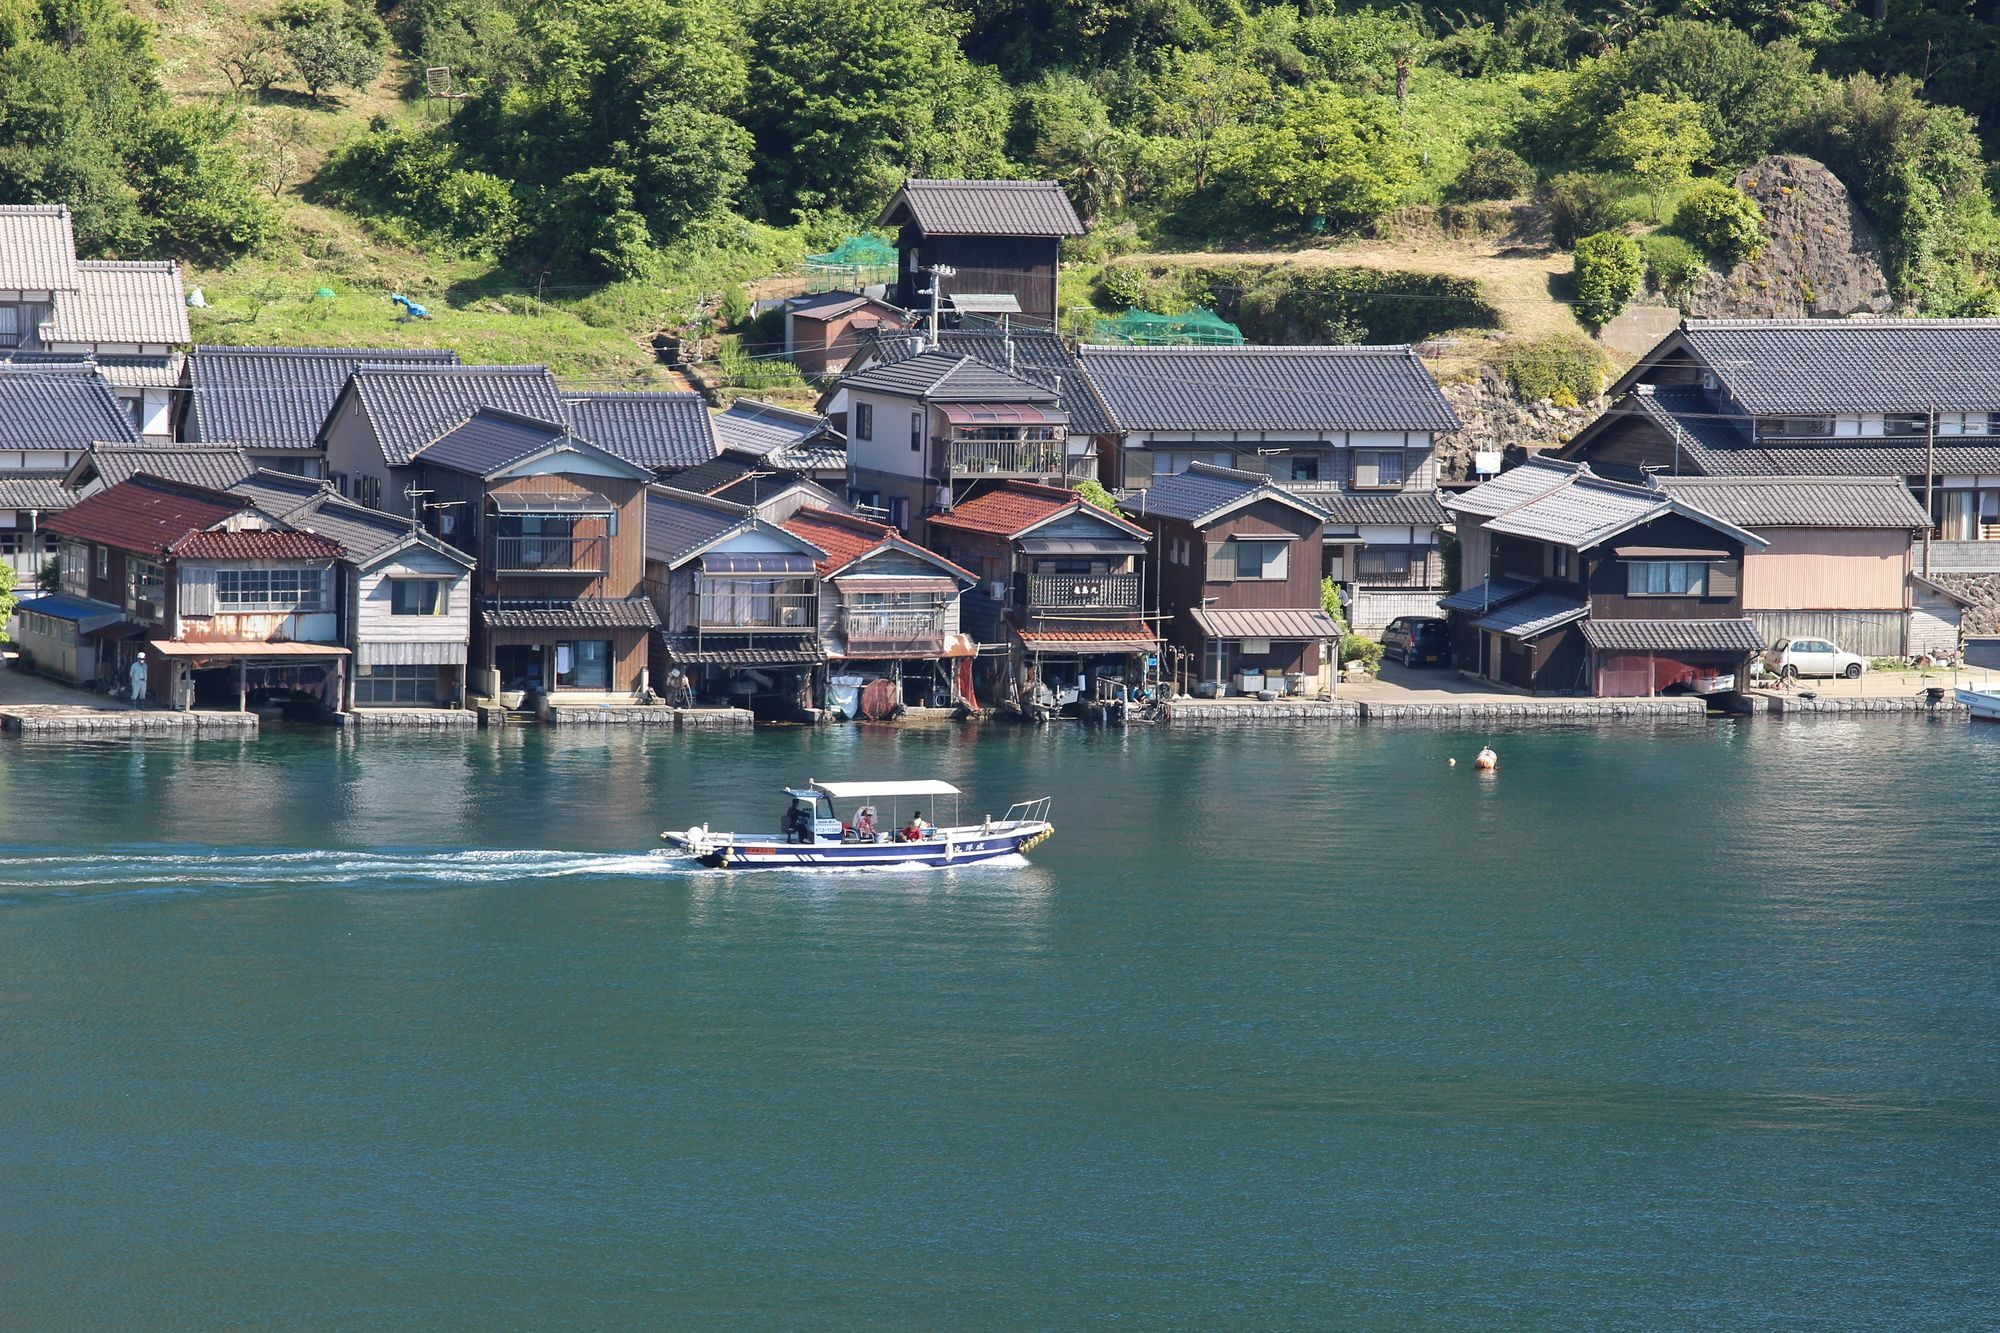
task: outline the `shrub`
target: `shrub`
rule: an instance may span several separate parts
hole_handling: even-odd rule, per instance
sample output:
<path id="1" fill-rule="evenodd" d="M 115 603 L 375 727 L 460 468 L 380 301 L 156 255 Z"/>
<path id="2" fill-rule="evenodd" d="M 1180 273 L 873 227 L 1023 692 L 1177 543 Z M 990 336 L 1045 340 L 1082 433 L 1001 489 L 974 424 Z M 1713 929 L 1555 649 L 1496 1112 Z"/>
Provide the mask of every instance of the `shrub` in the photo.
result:
<path id="1" fill-rule="evenodd" d="M 1074 484 L 1071 488 L 1076 495 L 1090 505 L 1109 512 L 1117 513 L 1117 501 L 1101 483 L 1093 479 L 1083 479 Z"/>
<path id="2" fill-rule="evenodd" d="M 1615 187 L 1603 178 L 1573 171 L 1557 176 L 1550 181 L 1543 199 L 1549 213 L 1552 233 L 1557 245 L 1573 249 L 1583 237 L 1606 230 L 1618 221 L 1619 195 Z"/>
<path id="3" fill-rule="evenodd" d="M 1600 328 L 1614 318 L 1640 289 L 1644 272 L 1638 247 L 1631 237 L 1618 232 L 1604 231 L 1582 238 L 1575 246 L 1574 278 L 1577 316 L 1592 328 Z"/>
<path id="4" fill-rule="evenodd" d="M 1462 200 L 1475 201 L 1517 198 L 1530 192 L 1536 183 L 1534 169 L 1517 153 L 1502 146 L 1476 150 L 1453 183 L 1453 193 Z"/>
<path id="5" fill-rule="evenodd" d="M 1659 232 L 1640 237 L 1638 242 L 1645 266 L 1647 284 L 1653 290 L 1677 300 L 1690 292 L 1695 284 L 1708 269 L 1701 252 L 1680 236 Z"/>
<path id="6" fill-rule="evenodd" d="M 1595 342 L 1572 335 L 1556 334 L 1509 345 L 1501 369 L 1515 395 L 1524 401 L 1561 400 L 1566 394 L 1571 405 L 1598 397 L 1611 364 L 1605 352 Z"/>
<path id="7" fill-rule="evenodd" d="M 288 0 L 265 24 L 281 37 L 282 50 L 315 100 L 333 86 L 364 87 L 383 70 L 388 39 L 386 28 L 370 5 L 332 0 Z"/>
<path id="8" fill-rule="evenodd" d="M 453 145 L 425 131 L 383 129 L 365 136 L 339 153 L 324 175 L 324 190 L 339 203 L 382 211 L 404 221 L 415 231 L 469 253 L 496 253 L 512 242 L 518 227 L 518 206 L 509 186 L 497 176 L 456 166 Z"/>
<path id="9" fill-rule="evenodd" d="M 1340 645 L 1340 661 L 1343 666 L 1349 662 L 1360 661 L 1368 672 L 1373 673 L 1379 670 L 1384 648 L 1379 642 L 1350 632 L 1343 635 Z"/>
<path id="10" fill-rule="evenodd" d="M 1672 228 L 1676 233 L 1732 265 L 1757 258 L 1766 244 L 1762 211 L 1757 203 L 1733 187 L 1719 181 L 1697 182 L 1682 198 L 1674 214 Z"/>

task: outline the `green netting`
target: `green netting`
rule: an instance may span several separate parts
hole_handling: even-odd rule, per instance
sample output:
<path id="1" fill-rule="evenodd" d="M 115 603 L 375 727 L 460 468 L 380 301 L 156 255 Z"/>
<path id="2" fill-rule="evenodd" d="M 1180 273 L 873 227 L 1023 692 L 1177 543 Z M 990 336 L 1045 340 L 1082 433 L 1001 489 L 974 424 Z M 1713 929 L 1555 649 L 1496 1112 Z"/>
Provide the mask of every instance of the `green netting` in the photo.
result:
<path id="1" fill-rule="evenodd" d="M 813 292 L 832 290 L 860 290 L 867 286 L 892 282 L 897 274 L 898 252 L 893 246 L 872 236 L 849 237 L 828 253 L 806 256 L 805 267 L 809 290 Z"/>
<path id="2" fill-rule="evenodd" d="M 1239 328 L 1205 309 L 1194 309 L 1177 314 L 1167 315 L 1135 310 L 1113 318 L 1094 320 L 1092 342 L 1146 346 L 1241 346 L 1245 340 Z"/>

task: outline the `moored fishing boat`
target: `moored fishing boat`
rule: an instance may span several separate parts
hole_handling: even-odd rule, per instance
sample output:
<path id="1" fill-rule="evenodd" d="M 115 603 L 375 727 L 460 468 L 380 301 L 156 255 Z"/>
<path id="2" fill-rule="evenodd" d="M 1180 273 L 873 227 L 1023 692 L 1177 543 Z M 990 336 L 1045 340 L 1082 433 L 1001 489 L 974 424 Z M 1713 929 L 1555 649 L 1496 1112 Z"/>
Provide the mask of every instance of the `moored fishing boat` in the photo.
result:
<path id="1" fill-rule="evenodd" d="M 1955 699 L 1965 707 L 1973 718 L 2000 722 L 2000 687 L 1960 687 L 1954 690 Z"/>
<path id="2" fill-rule="evenodd" d="M 709 868 L 733 869 L 824 867 L 867 868 L 974 864 L 1030 851 L 1052 835 L 1048 797 L 1015 803 L 998 820 L 989 815 L 978 824 L 958 823 L 959 789 L 940 780 L 899 782 L 810 782 L 803 787 L 783 789 L 789 801 L 777 833 L 753 834 L 711 831 L 708 825 L 660 834 L 662 840 Z M 922 800 L 951 802 L 952 823 L 929 824 L 915 803 Z M 843 819 L 836 802 L 853 802 L 849 817 Z M 888 817 L 881 817 L 877 802 L 890 804 Z M 912 809 L 908 823 L 901 821 L 901 807 Z"/>

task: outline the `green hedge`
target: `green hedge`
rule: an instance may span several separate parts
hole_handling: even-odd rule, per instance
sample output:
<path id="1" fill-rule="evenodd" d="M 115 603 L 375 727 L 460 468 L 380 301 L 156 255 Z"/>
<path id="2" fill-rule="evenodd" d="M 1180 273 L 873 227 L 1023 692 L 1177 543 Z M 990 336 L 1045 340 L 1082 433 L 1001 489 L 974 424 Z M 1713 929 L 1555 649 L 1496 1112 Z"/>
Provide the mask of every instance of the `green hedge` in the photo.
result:
<path id="1" fill-rule="evenodd" d="M 1499 327 L 1499 316 L 1474 280 L 1441 275 L 1352 267 L 1308 267 L 1282 264 L 1186 265 L 1118 259 L 1099 273 L 1094 296 L 1102 305 L 1118 308 L 1175 309 L 1204 306 L 1240 328 L 1250 342 L 1273 344 L 1418 342 L 1453 329 Z"/>

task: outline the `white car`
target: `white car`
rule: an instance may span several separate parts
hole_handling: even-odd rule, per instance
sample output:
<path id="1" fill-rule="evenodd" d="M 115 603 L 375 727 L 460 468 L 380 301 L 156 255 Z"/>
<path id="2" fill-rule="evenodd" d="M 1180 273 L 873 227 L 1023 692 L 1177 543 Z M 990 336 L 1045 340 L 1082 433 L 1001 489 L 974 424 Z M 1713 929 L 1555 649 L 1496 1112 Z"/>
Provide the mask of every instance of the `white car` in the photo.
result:
<path id="1" fill-rule="evenodd" d="M 1860 678 L 1865 668 L 1865 659 L 1856 654 L 1842 650 L 1826 640 L 1807 638 L 1779 639 L 1763 656 L 1766 669 L 1783 678 L 1814 677 L 1843 677 L 1851 680 Z"/>

